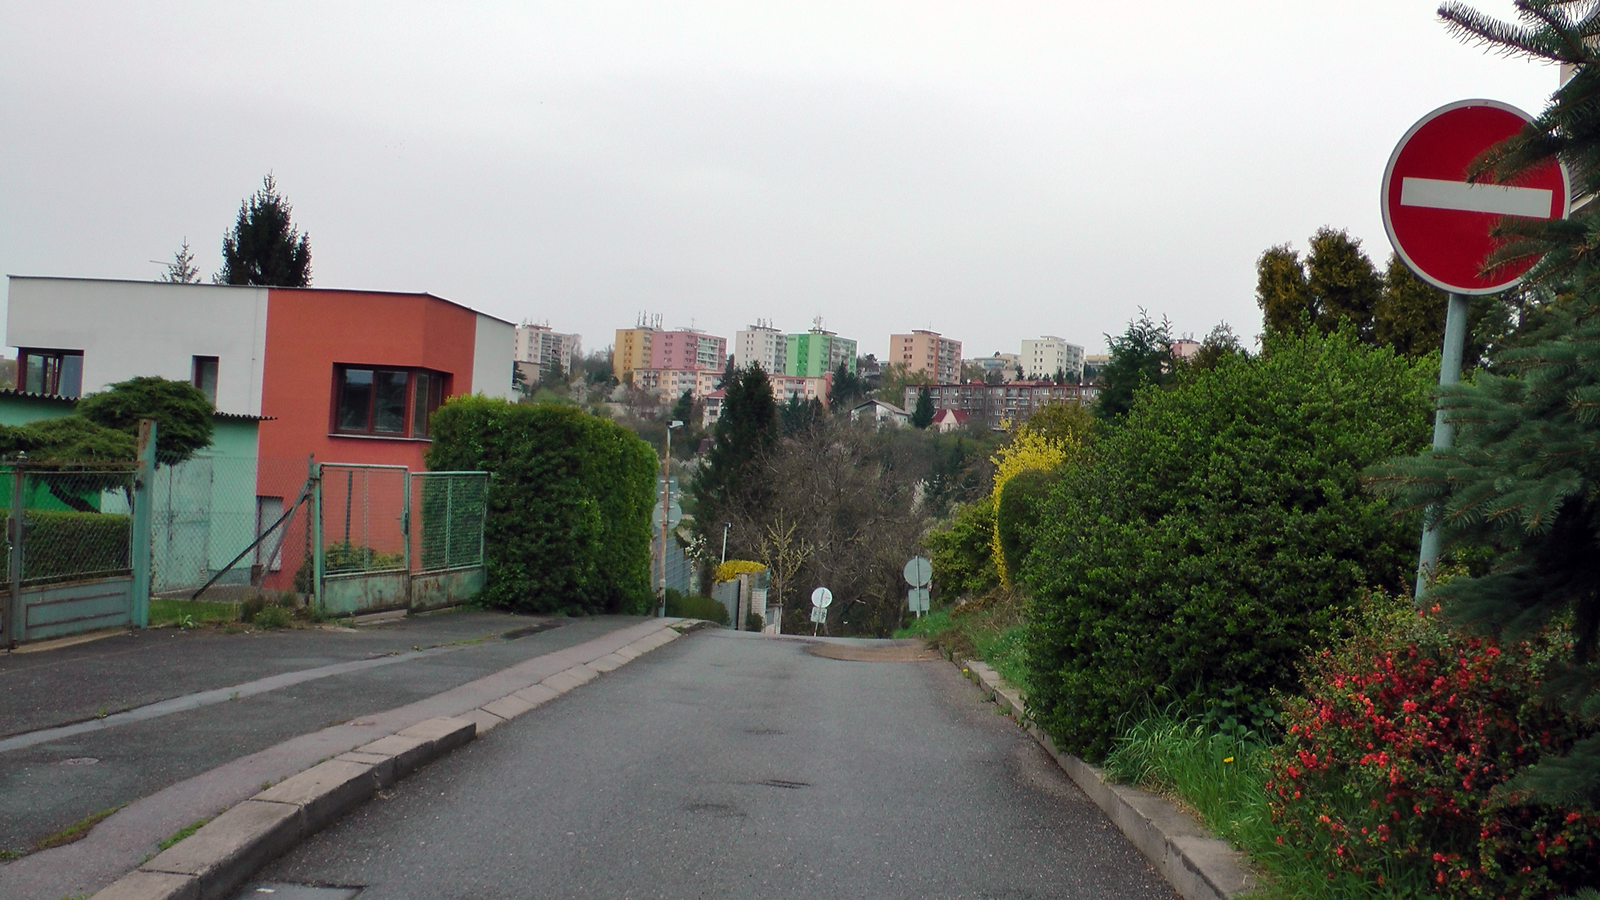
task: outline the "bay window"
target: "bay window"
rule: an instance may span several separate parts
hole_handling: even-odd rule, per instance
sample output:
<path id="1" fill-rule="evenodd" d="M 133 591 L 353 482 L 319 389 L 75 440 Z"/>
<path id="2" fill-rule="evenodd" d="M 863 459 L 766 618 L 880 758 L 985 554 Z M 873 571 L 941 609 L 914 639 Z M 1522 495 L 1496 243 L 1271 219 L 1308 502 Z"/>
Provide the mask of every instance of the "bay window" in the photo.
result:
<path id="1" fill-rule="evenodd" d="M 349 366 L 337 366 L 335 370 L 333 432 L 340 434 L 421 438 L 428 438 L 428 417 L 442 402 L 447 375 L 425 369 Z"/>

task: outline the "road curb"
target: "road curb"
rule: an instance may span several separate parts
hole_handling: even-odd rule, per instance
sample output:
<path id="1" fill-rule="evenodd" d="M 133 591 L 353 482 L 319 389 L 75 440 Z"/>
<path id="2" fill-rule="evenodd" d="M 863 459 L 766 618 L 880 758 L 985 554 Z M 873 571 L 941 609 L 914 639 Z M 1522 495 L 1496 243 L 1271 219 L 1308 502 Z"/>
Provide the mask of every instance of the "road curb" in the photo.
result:
<path id="1" fill-rule="evenodd" d="M 602 655 L 604 666 L 576 665 L 531 684 L 523 684 L 505 695 L 458 716 L 427 719 L 322 762 L 265 789 L 233 807 L 96 894 L 94 900 L 222 900 L 248 881 L 259 869 L 371 798 L 380 790 L 508 720 L 529 711 L 703 625 L 695 620 L 667 619 L 662 628 L 626 644 L 622 650 Z"/>
<path id="2" fill-rule="evenodd" d="M 1046 733 L 1027 717 L 1021 693 L 1001 679 L 992 667 L 979 660 L 958 661 L 946 655 L 992 699 L 1039 743 L 1087 796 L 1096 803 L 1185 900 L 1229 900 L 1258 888 L 1256 877 L 1249 871 L 1246 856 L 1214 836 L 1202 824 L 1160 796 L 1144 790 L 1107 781 L 1102 770 L 1073 755 L 1060 751 Z"/>

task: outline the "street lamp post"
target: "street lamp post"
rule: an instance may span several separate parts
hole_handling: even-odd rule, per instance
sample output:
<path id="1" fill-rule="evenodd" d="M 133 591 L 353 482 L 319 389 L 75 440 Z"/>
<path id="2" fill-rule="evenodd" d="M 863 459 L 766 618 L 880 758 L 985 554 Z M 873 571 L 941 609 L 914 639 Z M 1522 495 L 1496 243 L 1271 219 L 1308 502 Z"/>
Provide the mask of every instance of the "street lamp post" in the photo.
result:
<path id="1" fill-rule="evenodd" d="M 670 459 L 671 437 L 673 429 L 681 427 L 684 423 L 673 419 L 668 424 L 666 432 L 666 451 L 663 457 L 663 470 L 661 524 L 660 575 L 657 615 L 664 618 L 666 614 L 666 585 L 668 510 L 670 494 Z"/>
<path id="2" fill-rule="evenodd" d="M 721 562 L 726 563 L 727 540 L 728 532 L 731 527 L 731 522 L 724 522 L 724 533 L 722 543 Z"/>

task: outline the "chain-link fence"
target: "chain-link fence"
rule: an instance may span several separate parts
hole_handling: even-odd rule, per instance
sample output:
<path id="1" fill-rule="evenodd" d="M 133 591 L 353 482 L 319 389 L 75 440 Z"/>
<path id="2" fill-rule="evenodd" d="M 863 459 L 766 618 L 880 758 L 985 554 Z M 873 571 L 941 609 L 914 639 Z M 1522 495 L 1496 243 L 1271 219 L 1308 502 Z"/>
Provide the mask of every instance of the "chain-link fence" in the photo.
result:
<path id="1" fill-rule="evenodd" d="M 411 474 L 411 571 L 423 572 L 482 565 L 489 476 L 484 472 L 424 472 Z"/>
<path id="2" fill-rule="evenodd" d="M 293 578 L 305 557 L 308 532 L 303 509 L 241 559 L 236 559 L 295 502 L 307 476 L 308 464 L 304 459 L 196 456 L 178 465 L 159 467 L 154 476 L 152 510 L 152 593 L 184 595 L 215 579 L 219 588 L 260 583 L 274 589 L 309 591 L 306 578 Z"/>
<path id="3" fill-rule="evenodd" d="M 408 509 L 408 472 L 406 467 L 323 464 L 321 468 L 320 532 L 323 545 L 323 571 L 326 576 L 407 569 L 407 545 L 405 519 Z"/>
<path id="4" fill-rule="evenodd" d="M 76 466 L 59 468 L 25 465 L 22 471 L 20 524 L 13 509 L 18 489 L 15 465 L 0 466 L 0 498 L 14 527 L 5 528 L 4 553 L 0 555 L 0 581 L 11 583 L 11 535 L 19 523 L 22 537 L 20 584 L 25 586 L 126 575 L 131 573 L 131 526 L 132 468 L 121 464 L 113 466 Z"/>

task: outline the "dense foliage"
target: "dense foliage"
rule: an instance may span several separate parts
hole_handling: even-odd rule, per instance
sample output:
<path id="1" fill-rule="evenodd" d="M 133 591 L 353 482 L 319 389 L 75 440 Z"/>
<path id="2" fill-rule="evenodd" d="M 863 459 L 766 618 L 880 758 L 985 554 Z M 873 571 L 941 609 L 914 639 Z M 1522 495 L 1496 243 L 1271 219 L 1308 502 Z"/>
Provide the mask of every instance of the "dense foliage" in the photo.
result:
<path id="1" fill-rule="evenodd" d="M 292 221 L 292 207 L 278 191 L 273 176 L 269 173 L 263 180 L 262 188 L 242 202 L 234 228 L 224 236 L 222 247 L 223 267 L 213 278 L 218 284 L 305 287 L 311 284 L 311 256 L 308 234 L 301 234 Z"/>
<path id="2" fill-rule="evenodd" d="M 1304 259 L 1287 244 L 1271 247 L 1258 258 L 1256 302 L 1262 311 L 1266 333 L 1275 335 L 1313 328 L 1327 333 L 1349 323 L 1363 343 L 1390 347 L 1404 355 L 1419 357 L 1438 352 L 1442 344 L 1447 306 L 1445 293 L 1416 277 L 1396 255 L 1391 254 L 1381 274 L 1362 249 L 1360 240 L 1325 225 L 1312 236 Z M 1470 298 L 1467 337 L 1464 359 L 1469 367 L 1487 364 L 1492 350 L 1504 340 L 1516 312 L 1525 303 L 1522 290 L 1512 290 L 1498 294 Z"/>
<path id="3" fill-rule="evenodd" d="M 1600 291 L 1593 236 L 1600 225 L 1600 211 L 1591 203 L 1566 220 L 1505 219 L 1493 229 L 1505 242 L 1487 262 L 1488 266 L 1541 257 L 1529 275 L 1541 301 L 1523 310 L 1510 348 L 1498 353 L 1494 371 L 1442 390 L 1440 404 L 1457 431 L 1454 446 L 1374 470 L 1377 486 L 1438 517 L 1447 551 L 1464 558 L 1488 556 L 1488 563 L 1430 593 L 1450 618 L 1512 641 L 1536 635 L 1553 623 L 1571 623 L 1573 651 L 1554 666 L 1546 685 L 1546 700 L 1593 720 L 1600 719 L 1600 447 L 1594 439 L 1600 420 Z M 1572 66 L 1572 75 L 1534 122 L 1475 161 L 1468 175 L 1508 184 L 1532 169 L 1561 161 L 1571 173 L 1576 197 L 1600 187 L 1600 68 L 1600 19 L 1593 4 L 1527 0 L 1517 6 L 1521 24 L 1499 22 L 1454 3 L 1440 12 L 1460 33 L 1510 53 Z M 1600 736 L 1579 742 L 1567 757 L 1548 761 L 1523 777 L 1518 785 L 1554 798 L 1600 800 Z"/>
<path id="4" fill-rule="evenodd" d="M 1225 700 L 1247 704 L 1294 683 L 1294 665 L 1308 648 L 1339 634 L 1354 596 L 1370 585 L 1400 586 L 1414 563 L 1418 524 L 1392 516 L 1386 503 L 1361 493 L 1357 475 L 1364 466 L 1423 444 L 1433 366 L 1362 345 L 1347 331 L 1283 336 L 1270 342 L 1262 357 L 1225 354 L 1213 369 L 1193 371 L 1178 385 L 1141 391 L 1128 414 L 1097 438 L 1092 452 L 1064 464 L 1020 576 L 1034 596 L 1029 651 L 1033 673 L 1032 714 L 1064 748 L 1094 759 L 1105 753 L 1122 718 L 1157 703 L 1199 711 Z"/>
<path id="5" fill-rule="evenodd" d="M 931 529 L 926 539 L 933 571 L 933 585 L 942 600 L 955 600 L 967 595 L 979 596 L 1000 584 L 999 575 L 994 563 L 993 538 L 995 531 L 995 505 L 992 497 L 986 496 L 955 509 L 949 518 Z"/>
<path id="6" fill-rule="evenodd" d="M 137 439 L 140 419 L 153 419 L 157 426 L 157 462 L 168 467 L 183 462 L 212 443 L 214 406 L 205 394 L 188 382 L 149 376 L 141 376 L 110 385 L 105 391 L 89 394 L 77 402 L 76 413 L 98 426 L 117 430 Z"/>
<path id="7" fill-rule="evenodd" d="M 1110 360 L 1098 374 L 1099 389 L 1095 405 L 1095 416 L 1109 420 L 1125 414 L 1132 406 L 1136 393 L 1147 385 L 1168 383 L 1172 375 L 1173 365 L 1171 323 L 1165 319 L 1158 324 L 1142 308 L 1139 315 L 1122 335 L 1114 337 L 1107 335 Z"/>
<path id="8" fill-rule="evenodd" d="M 1589 730 L 1577 718 L 1539 705 L 1537 687 L 1555 650 L 1546 640 L 1500 645 L 1480 637 L 1452 632 L 1435 614 L 1419 615 L 1407 604 L 1375 606 L 1372 617 L 1352 639 L 1316 653 L 1307 667 L 1304 695 L 1287 701 L 1285 742 L 1276 751 L 1267 788 L 1271 809 L 1288 845 L 1301 849 L 1330 873 L 1356 876 L 1399 893 L 1428 893 L 1451 897 L 1547 898 L 1586 883 L 1600 865 L 1600 815 L 1587 808 L 1544 804 L 1523 795 L 1496 791 L 1543 756 L 1564 751 Z"/>
<path id="9" fill-rule="evenodd" d="M 427 466 L 437 470 L 486 470 L 494 474 L 489 487 L 486 539 L 488 578 L 484 599 L 495 604 L 533 612 L 642 613 L 650 606 L 651 513 L 656 491 L 657 460 L 649 446 L 623 427 L 571 407 L 539 404 L 515 404 L 479 396 L 454 398 L 434 414 Z"/>

